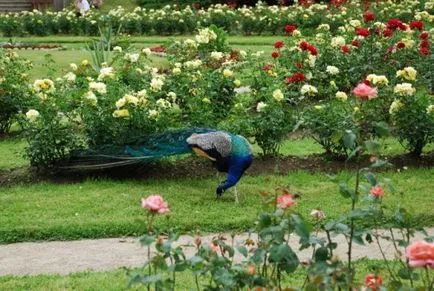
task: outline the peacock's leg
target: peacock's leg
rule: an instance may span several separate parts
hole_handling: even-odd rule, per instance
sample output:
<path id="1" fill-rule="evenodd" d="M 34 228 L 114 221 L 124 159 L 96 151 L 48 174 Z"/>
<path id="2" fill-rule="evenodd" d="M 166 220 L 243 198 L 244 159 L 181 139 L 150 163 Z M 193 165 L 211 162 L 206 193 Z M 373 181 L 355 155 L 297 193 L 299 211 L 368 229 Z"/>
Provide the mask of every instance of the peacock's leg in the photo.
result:
<path id="1" fill-rule="evenodd" d="M 234 191 L 235 199 L 235 203 L 238 204 L 239 202 L 238 194 L 236 186 L 233 187 Z"/>

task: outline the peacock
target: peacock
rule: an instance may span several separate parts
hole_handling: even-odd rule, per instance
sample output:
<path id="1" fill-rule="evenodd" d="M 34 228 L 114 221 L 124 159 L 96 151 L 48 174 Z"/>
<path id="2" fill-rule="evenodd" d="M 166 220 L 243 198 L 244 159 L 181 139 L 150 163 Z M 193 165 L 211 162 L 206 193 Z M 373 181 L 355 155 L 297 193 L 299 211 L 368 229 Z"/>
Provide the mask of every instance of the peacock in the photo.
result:
<path id="1" fill-rule="evenodd" d="M 158 160 L 169 156 L 186 154 L 193 152 L 200 156 L 209 159 L 217 170 L 221 172 L 227 173 L 227 178 L 216 187 L 216 197 L 220 198 L 227 189 L 234 187 L 235 193 L 235 199 L 238 203 L 238 197 L 236 189 L 236 185 L 245 172 L 250 166 L 253 160 L 252 148 L 247 139 L 240 135 L 233 134 L 225 131 L 214 129 L 192 128 L 180 129 L 170 130 L 163 132 L 151 134 L 131 140 L 125 145 L 106 145 L 72 152 L 69 159 L 60 164 L 58 168 L 70 170 L 96 170 L 138 164 L 144 164 Z"/>

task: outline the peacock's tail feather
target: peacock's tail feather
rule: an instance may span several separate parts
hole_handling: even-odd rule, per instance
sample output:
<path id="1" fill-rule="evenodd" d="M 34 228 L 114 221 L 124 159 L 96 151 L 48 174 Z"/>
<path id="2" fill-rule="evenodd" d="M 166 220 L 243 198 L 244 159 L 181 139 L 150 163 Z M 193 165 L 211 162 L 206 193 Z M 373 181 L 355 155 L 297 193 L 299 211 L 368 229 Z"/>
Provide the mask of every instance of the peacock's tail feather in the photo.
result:
<path id="1" fill-rule="evenodd" d="M 176 129 L 152 134 L 132 139 L 128 144 L 120 145 L 115 144 L 109 145 L 103 145 L 93 148 L 78 150 L 72 153 L 68 160 L 60 162 L 57 168 L 65 170 L 101 170 L 109 168 L 150 163 L 166 157 L 185 154 L 191 152 L 191 148 L 186 140 L 194 133 L 204 133 L 218 131 L 214 129 L 194 128 L 187 128 L 185 129 Z"/>

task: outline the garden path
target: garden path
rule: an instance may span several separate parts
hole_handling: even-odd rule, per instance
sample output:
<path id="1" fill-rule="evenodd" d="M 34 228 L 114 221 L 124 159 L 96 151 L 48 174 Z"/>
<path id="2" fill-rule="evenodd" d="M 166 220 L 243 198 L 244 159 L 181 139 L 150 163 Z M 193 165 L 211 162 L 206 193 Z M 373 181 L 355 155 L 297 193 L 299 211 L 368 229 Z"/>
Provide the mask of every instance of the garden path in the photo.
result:
<path id="1" fill-rule="evenodd" d="M 0 245 L 0 276 L 7 275 L 15 275 L 19 276 L 26 275 L 49 274 L 67 274 L 86 270 L 101 271 L 111 270 L 123 267 L 139 267 L 146 261 L 146 249 L 140 246 L 137 238 L 126 237 L 128 238 L 115 238 L 90 240 L 39 242 L 30 242 Z M 353 255 L 354 259 L 364 258 L 375 259 L 381 259 L 381 254 L 375 244 L 364 246 L 353 244 Z M 338 236 L 332 239 L 338 243 L 338 247 L 334 252 L 342 259 L 346 259 L 346 242 L 344 236 Z M 381 244 L 387 257 L 392 259 L 395 254 L 392 244 L 385 240 L 380 240 Z M 311 250 L 304 250 L 297 253 L 301 261 L 306 260 L 311 256 Z M 179 243 L 183 245 L 193 244 L 194 238 L 187 236 L 181 236 Z M 209 234 L 202 236 L 202 243 L 209 243 L 217 234 Z M 248 236 L 246 232 L 235 237 L 235 243 L 244 241 Z M 186 247 L 187 258 L 193 256 L 196 247 Z M 295 236 L 289 240 L 295 251 L 298 245 L 298 240 Z M 434 228 L 427 228 L 428 236 L 434 236 Z M 418 233 L 413 241 L 422 239 L 424 235 Z M 230 234 L 222 234 L 230 241 Z M 242 256 L 238 254 L 235 260 L 240 260 Z"/>

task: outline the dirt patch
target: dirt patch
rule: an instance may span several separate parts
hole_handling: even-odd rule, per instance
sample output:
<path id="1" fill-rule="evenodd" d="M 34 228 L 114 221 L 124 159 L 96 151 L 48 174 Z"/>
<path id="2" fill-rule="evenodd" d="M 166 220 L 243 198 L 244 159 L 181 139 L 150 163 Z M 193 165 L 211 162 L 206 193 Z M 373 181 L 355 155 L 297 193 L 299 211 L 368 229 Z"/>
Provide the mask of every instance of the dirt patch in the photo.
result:
<path id="1" fill-rule="evenodd" d="M 25 167 L 12 169 L 0 170 L 0 185 L 5 186 L 34 183 L 45 181 L 55 183 L 69 183 L 80 182 L 87 178 L 92 177 L 116 179 L 159 179 L 195 177 L 199 178 L 208 177 L 215 175 L 216 171 L 208 161 L 195 157 L 189 157 L 175 161 L 165 161 L 150 164 L 117 168 L 101 171 L 75 172 L 41 172 L 29 167 Z M 285 174 L 292 171 L 303 170 L 313 172 L 335 173 L 342 170 L 353 170 L 357 168 L 357 164 L 353 161 L 346 161 L 343 159 L 337 159 L 324 154 L 304 157 L 287 156 L 275 157 L 257 157 L 246 173 L 248 175 L 254 176 L 266 174 Z M 383 158 L 392 164 L 392 169 L 428 167 L 434 167 L 434 152 L 420 157 L 413 157 L 406 155 L 401 155 Z M 366 158 L 361 166 L 369 166 L 369 159 Z"/>

